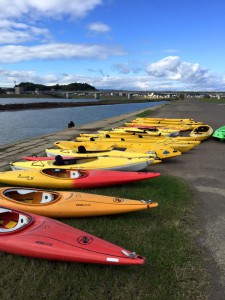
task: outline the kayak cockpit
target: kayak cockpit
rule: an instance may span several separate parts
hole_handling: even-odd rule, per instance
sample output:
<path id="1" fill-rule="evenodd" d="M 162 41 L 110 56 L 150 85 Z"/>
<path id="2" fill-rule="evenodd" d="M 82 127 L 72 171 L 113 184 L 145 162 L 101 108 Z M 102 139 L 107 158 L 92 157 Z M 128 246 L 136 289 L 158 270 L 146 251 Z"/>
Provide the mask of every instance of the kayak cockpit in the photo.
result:
<path id="1" fill-rule="evenodd" d="M 82 177 L 86 177 L 88 175 L 87 171 L 83 170 L 73 169 L 68 169 L 52 168 L 48 168 L 50 169 L 45 169 L 41 170 L 41 172 L 49 176 L 58 178 L 63 179 L 78 179 Z"/>
<path id="2" fill-rule="evenodd" d="M 32 221 L 32 218 L 29 217 L 23 214 L 16 211 L 12 211 L 12 210 L 6 208 L 0 207 L 0 233 L 6 233 L 15 231 L 22 228 L 27 225 Z"/>
<path id="3" fill-rule="evenodd" d="M 60 195 L 56 192 L 34 190 L 30 189 L 22 188 L 11 188 L 13 189 L 8 189 L 3 192 L 3 195 L 11 200 L 12 200 L 23 203 L 32 204 L 44 204 L 51 203 L 57 201 L 60 197 Z"/>
<path id="4" fill-rule="evenodd" d="M 56 155 L 55 158 L 55 162 L 54 160 L 53 165 L 57 166 L 66 165 L 80 164 L 89 162 L 94 161 L 98 159 L 98 157 L 84 157 L 78 158 L 76 157 L 72 158 L 68 158 L 64 159 L 61 155 Z"/>

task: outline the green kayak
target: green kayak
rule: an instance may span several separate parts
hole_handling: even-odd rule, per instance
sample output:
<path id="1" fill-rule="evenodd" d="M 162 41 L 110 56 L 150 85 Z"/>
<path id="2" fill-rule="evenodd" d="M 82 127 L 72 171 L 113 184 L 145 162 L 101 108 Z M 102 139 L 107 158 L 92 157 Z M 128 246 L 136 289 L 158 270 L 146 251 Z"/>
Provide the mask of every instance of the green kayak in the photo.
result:
<path id="1" fill-rule="evenodd" d="M 225 141 L 225 126 L 223 126 L 221 127 L 214 131 L 216 132 L 213 133 L 213 137 L 220 139 L 220 141 Z"/>

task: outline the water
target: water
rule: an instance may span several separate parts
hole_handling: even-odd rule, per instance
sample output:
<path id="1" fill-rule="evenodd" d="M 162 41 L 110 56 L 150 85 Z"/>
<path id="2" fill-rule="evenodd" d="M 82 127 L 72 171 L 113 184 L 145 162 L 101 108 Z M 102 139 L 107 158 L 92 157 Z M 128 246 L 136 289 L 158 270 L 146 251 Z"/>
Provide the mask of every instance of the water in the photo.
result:
<path id="1" fill-rule="evenodd" d="M 33 103 L 40 102 L 38 103 L 47 102 L 74 102 L 72 103 L 81 102 L 96 102 L 100 100 L 96 99 L 76 99 L 58 98 L 0 98 L 0 105 L 7 104 L 27 103 Z"/>
<path id="2" fill-rule="evenodd" d="M 10 111 L 0 112 L 0 145 L 3 145 L 33 138 L 47 134 L 52 133 L 66 129 L 69 121 L 73 121 L 76 125 L 80 125 L 123 114 L 159 105 L 165 103 L 165 101 L 160 102 L 142 103 L 109 105 L 99 106 L 71 107 L 67 108 L 43 109 L 30 110 Z"/>

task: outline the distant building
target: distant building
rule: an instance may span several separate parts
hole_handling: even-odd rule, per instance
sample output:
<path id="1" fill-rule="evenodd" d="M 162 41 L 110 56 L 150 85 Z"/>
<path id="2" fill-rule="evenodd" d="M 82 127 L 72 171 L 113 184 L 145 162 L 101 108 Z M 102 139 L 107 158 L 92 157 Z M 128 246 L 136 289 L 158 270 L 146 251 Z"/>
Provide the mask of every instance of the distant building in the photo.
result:
<path id="1" fill-rule="evenodd" d="M 15 94 L 22 94 L 24 92 L 24 88 L 20 86 L 15 86 Z"/>

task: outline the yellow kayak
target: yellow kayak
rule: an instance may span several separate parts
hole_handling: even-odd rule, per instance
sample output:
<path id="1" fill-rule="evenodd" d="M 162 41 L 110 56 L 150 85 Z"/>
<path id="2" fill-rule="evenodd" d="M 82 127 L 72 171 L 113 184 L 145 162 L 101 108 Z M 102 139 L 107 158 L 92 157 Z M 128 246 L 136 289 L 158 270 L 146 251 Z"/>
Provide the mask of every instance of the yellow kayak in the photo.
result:
<path id="1" fill-rule="evenodd" d="M 58 167 L 56 168 L 37 169 L 27 170 L 20 170 L 0 172 L 0 183 L 2 183 L 13 186 L 24 186 L 28 187 L 54 189 L 75 189 L 94 188 L 110 186 L 116 186 L 124 184 L 133 183 L 139 181 L 157 177 L 160 176 L 160 173 L 152 172 L 127 172 L 107 170 L 89 170 L 69 169 L 65 169 Z"/>
<path id="2" fill-rule="evenodd" d="M 113 142 L 108 140 L 104 142 L 100 141 L 76 142 L 78 141 L 58 141 L 54 143 L 54 145 L 61 149 L 71 149 L 77 151 L 81 147 L 87 151 L 90 151 L 90 149 L 97 151 L 101 150 L 106 149 L 122 150 L 126 152 L 140 152 L 152 154 L 150 153 L 156 153 L 157 157 L 161 160 L 161 159 L 165 159 L 181 155 L 181 152 L 175 150 L 169 146 L 167 145 L 161 145 L 153 144 L 149 145 L 148 143 L 127 142 L 121 141 Z"/>
<path id="3" fill-rule="evenodd" d="M 202 141 L 208 139 L 211 135 L 212 137 L 213 131 L 212 127 L 211 127 L 208 125 L 202 125 L 197 127 L 191 131 L 190 136 L 195 138 L 197 140 Z"/>
<path id="4" fill-rule="evenodd" d="M 0 205 L 10 208 L 53 218 L 70 217 L 85 217 L 109 215 L 132 212 L 154 208 L 158 206 L 158 203 L 147 200 L 148 201 L 127 199 L 113 196 L 107 196 L 87 193 L 44 190 L 34 188 L 16 187 L 2 187 L 0 190 Z"/>
<path id="5" fill-rule="evenodd" d="M 77 137 L 76 140 L 85 142 L 92 141 L 96 141 L 109 142 L 107 141 L 116 142 L 122 141 L 126 142 L 130 142 L 135 143 L 133 142 L 142 143 L 148 143 L 149 147 L 151 145 L 168 145 L 172 148 L 178 151 L 182 152 L 186 152 L 190 150 L 200 144 L 200 141 L 189 141 L 181 140 L 173 138 L 168 138 L 160 139 L 153 137 L 145 136 L 129 135 L 125 135 L 120 138 L 115 136 L 116 137 L 101 138 L 100 136 L 99 138 Z"/>
<path id="6" fill-rule="evenodd" d="M 147 139 L 156 141 L 169 140 L 175 142 L 184 142 L 182 143 L 189 142 L 187 143 L 194 141 L 194 144 L 198 145 L 199 143 L 195 137 L 189 135 L 185 135 L 171 136 L 173 137 L 167 136 L 161 136 L 163 135 L 157 136 L 152 136 L 144 132 L 143 133 L 135 132 L 124 132 L 108 131 L 108 133 L 104 134 L 103 133 L 81 134 L 77 137 L 76 138 L 77 141 L 87 141 L 93 139 L 100 138 L 111 138 L 115 137 L 124 138 L 134 138 Z"/>
<path id="7" fill-rule="evenodd" d="M 180 131 L 176 129 L 169 129 L 171 128 L 165 129 L 156 128 L 150 129 L 152 128 L 146 129 L 145 129 L 134 127 L 121 127 L 119 128 L 112 128 L 114 129 L 110 131 L 106 131 L 100 130 L 97 132 L 100 134 L 112 134 L 110 135 L 117 134 L 124 134 L 128 133 L 129 134 L 133 134 L 137 133 L 144 134 L 151 136 L 176 136 L 178 135 Z"/>
<path id="8" fill-rule="evenodd" d="M 135 123 L 127 122 L 126 121 L 125 126 L 129 127 L 148 128 L 156 128 L 161 129 L 159 128 L 168 129 L 173 129 L 181 131 L 186 131 L 194 129 L 196 126 L 197 125 L 188 124 L 190 125 L 184 124 L 175 124 L 169 123 L 165 124 L 161 123 L 143 123 L 145 122 Z"/>
<path id="9" fill-rule="evenodd" d="M 153 117 L 155 118 L 146 117 L 142 117 L 144 118 L 137 118 L 134 120 L 150 120 L 159 121 L 174 122 L 181 122 L 186 123 L 197 122 L 194 119 L 190 118 L 159 118 Z"/>
<path id="10" fill-rule="evenodd" d="M 117 157 L 136 158 L 149 158 L 154 159 L 153 164 L 161 162 L 157 157 L 157 156 L 153 151 L 151 154 L 147 153 L 137 152 L 136 153 L 132 152 L 127 152 L 120 150 L 115 150 L 90 153 L 89 152 L 85 153 L 80 153 L 75 150 L 69 149 L 61 149 L 57 148 L 59 149 L 45 149 L 46 155 L 49 157 L 54 157 L 58 155 L 69 158 L 72 157 L 99 157 Z"/>
<path id="11" fill-rule="evenodd" d="M 199 122 L 192 119 L 181 119 L 163 118 L 137 118 L 131 122 L 134 123 L 142 122 L 147 123 L 153 123 L 170 124 L 179 124 L 196 125 L 202 125 L 203 123 L 204 122 Z"/>
<path id="12" fill-rule="evenodd" d="M 112 157 L 95 157 L 67 158 L 63 159 L 61 155 L 57 155 L 54 160 L 50 158 L 47 160 L 23 161 L 13 162 L 10 163 L 12 170 L 21 170 L 54 168 L 60 166 L 61 169 L 86 169 L 90 170 L 97 169 L 113 170 L 124 171 L 140 171 L 144 169 L 150 165 L 155 159 L 149 158 L 142 158 L 136 157 L 138 158 Z"/>

